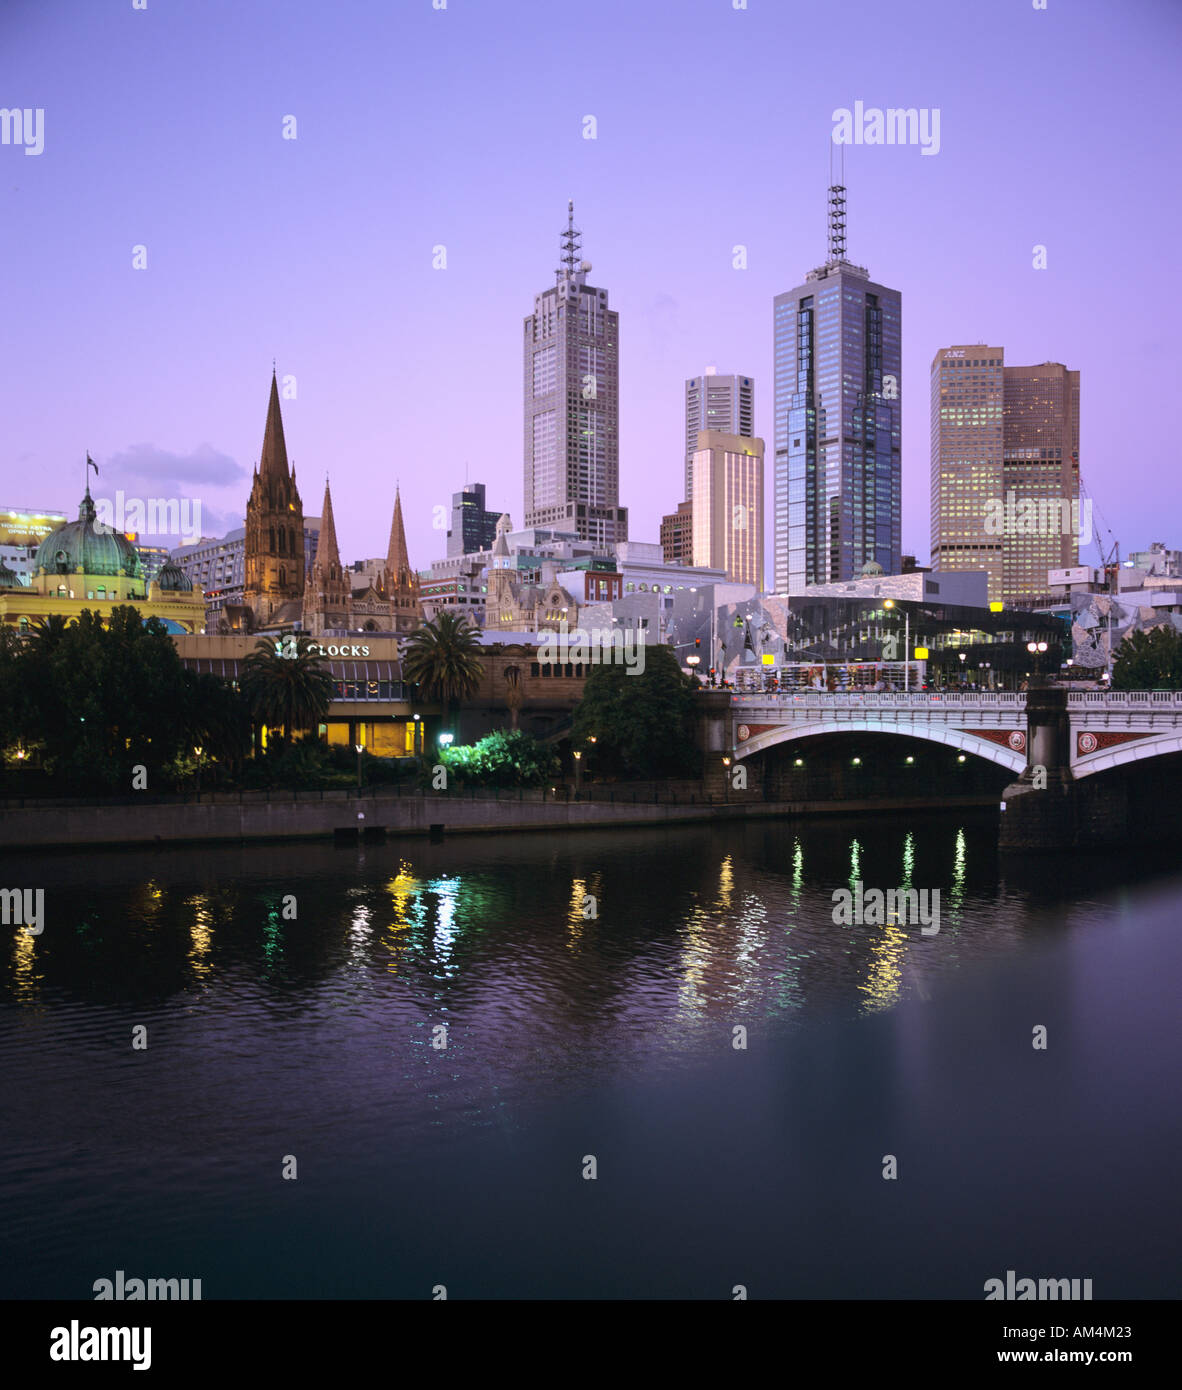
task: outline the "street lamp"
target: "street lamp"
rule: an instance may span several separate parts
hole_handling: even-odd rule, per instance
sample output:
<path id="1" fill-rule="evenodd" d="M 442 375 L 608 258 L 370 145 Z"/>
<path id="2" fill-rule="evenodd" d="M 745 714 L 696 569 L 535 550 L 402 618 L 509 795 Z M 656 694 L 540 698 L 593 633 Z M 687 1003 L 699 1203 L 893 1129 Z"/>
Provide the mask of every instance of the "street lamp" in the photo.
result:
<path id="1" fill-rule="evenodd" d="M 356 743 L 355 748 L 357 755 L 357 784 L 359 795 L 362 788 L 362 755 L 364 747 L 363 743 Z"/>
<path id="2" fill-rule="evenodd" d="M 730 756 L 724 756 L 722 760 L 724 768 L 724 794 L 725 800 L 729 802 L 730 777 L 729 772 L 732 760 Z"/>
<path id="3" fill-rule="evenodd" d="M 905 693 L 909 693 L 909 677 L 911 656 L 909 630 L 909 610 L 905 610 L 905 687 Z M 889 610 L 893 610 L 895 606 L 895 599 L 887 598 L 884 602 L 884 607 Z"/>
<path id="4" fill-rule="evenodd" d="M 194 751 L 197 761 L 196 773 L 197 771 L 197 794 L 200 795 L 201 772 L 201 758 L 203 751 L 203 746 L 194 746 Z"/>
<path id="5" fill-rule="evenodd" d="M 422 748 L 421 743 L 421 735 L 422 729 L 421 716 L 417 713 L 413 714 L 414 728 L 414 751 L 416 756 L 421 755 Z"/>
<path id="6" fill-rule="evenodd" d="M 574 765 L 575 773 L 575 792 L 577 797 L 581 788 L 581 760 L 583 755 L 581 750 L 573 750 Z"/>

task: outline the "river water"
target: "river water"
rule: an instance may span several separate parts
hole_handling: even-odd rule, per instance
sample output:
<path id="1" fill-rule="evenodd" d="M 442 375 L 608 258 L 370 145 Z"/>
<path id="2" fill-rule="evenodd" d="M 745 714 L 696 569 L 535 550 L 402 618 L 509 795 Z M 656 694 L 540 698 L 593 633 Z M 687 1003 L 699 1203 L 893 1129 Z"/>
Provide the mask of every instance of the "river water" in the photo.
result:
<path id="1" fill-rule="evenodd" d="M 424 840 L 345 849 L 311 846 L 4 858 L 5 881 L 46 888 L 42 934 L 8 926 L 0 997 L 1 1295 L 85 1299 L 98 1278 L 201 1278 L 203 1297 L 423 1297 L 442 1284 L 450 1297 L 730 1298 L 739 1284 L 753 1297 L 978 1298 L 994 1276 L 1092 1278 L 1094 1298 L 1178 1297 L 1181 1143 L 1178 981 L 1182 976 L 1182 874 L 1175 859 L 998 859 L 995 816 L 954 813 Z M 835 924 L 834 893 L 855 885 L 940 890 L 940 926 Z"/>

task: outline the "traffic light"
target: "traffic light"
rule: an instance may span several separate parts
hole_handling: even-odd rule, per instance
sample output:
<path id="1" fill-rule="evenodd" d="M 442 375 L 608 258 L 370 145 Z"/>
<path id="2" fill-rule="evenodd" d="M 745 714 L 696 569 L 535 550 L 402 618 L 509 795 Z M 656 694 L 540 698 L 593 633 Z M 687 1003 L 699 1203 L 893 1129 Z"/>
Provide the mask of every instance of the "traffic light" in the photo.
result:
<path id="1" fill-rule="evenodd" d="M 700 649 L 701 645 L 701 638 L 696 638 L 694 644 L 696 649 Z"/>

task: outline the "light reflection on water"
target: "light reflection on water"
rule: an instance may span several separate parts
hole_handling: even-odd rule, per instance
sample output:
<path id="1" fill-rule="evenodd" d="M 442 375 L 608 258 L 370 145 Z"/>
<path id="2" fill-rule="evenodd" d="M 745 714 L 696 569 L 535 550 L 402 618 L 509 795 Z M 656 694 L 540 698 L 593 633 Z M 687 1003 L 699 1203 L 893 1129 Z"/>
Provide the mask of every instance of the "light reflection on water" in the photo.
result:
<path id="1" fill-rule="evenodd" d="M 81 1163 L 87 1185 L 70 1196 L 72 1220 L 102 1224 L 99 1207 L 143 1172 L 167 1171 L 189 1198 L 161 1197 L 160 1229 L 187 1229 L 188 1201 L 226 1202 L 227 1185 L 247 1194 L 260 1153 L 323 1145 L 361 1166 L 386 1153 L 408 1168 L 467 1133 L 511 1137 L 571 1098 L 607 1086 L 624 1101 L 645 1088 L 680 1085 L 694 1068 L 733 1054 L 736 1026 L 746 1028 L 752 1056 L 772 1056 L 818 1029 L 866 1027 L 908 1007 L 935 1008 L 950 988 L 985 990 L 999 962 L 1034 961 L 1084 932 L 1119 930 L 1122 898 L 1140 891 L 1149 869 L 1078 864 L 1061 872 L 999 865 L 990 820 L 931 819 L 756 823 L 716 828 L 412 841 L 348 851 L 312 846 L 46 858 L 46 930 L 37 939 L 17 928 L 10 939 L 0 998 L 0 1089 L 9 1143 L 0 1160 L 0 1179 L 21 1211 L 62 1199 L 61 1186 Z M 856 884 L 941 891 L 945 906 L 938 934 L 925 938 L 916 925 L 835 926 L 833 890 Z M 728 1102 L 725 1088 L 699 1096 L 704 1129 L 717 1128 Z M 41 1259 L 69 1249 L 69 1231 L 54 1226 Z M 148 1027 L 149 1050 L 133 1054 L 128 1041 L 135 1025 Z M 1165 876 L 1156 887 L 1182 901 L 1182 881 Z M 431 1045 L 437 1024 L 448 1024 L 446 1049 Z M 1016 1004 L 1015 1030 L 1029 1023 Z"/>

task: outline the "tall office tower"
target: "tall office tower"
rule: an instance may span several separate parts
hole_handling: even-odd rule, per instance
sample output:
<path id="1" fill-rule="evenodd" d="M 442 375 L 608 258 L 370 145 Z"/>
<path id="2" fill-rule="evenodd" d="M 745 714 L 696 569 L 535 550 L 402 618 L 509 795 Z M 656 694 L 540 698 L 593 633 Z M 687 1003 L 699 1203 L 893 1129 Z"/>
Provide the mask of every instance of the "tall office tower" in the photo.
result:
<path id="1" fill-rule="evenodd" d="M 844 186 L 829 189 L 829 260 L 808 274 L 804 284 L 775 298 L 774 506 L 775 524 L 774 589 L 781 593 L 801 593 L 808 584 L 855 578 L 867 562 L 876 562 L 887 573 L 898 573 L 901 559 L 901 294 L 868 279 L 868 271 L 846 260 Z"/>
<path id="2" fill-rule="evenodd" d="M 764 530 L 764 440 L 713 431 L 701 431 L 693 460 L 692 493 L 692 565 L 725 570 L 731 582 L 754 584 L 758 592 L 763 590 Z"/>
<path id="3" fill-rule="evenodd" d="M 1003 426 L 1004 350 L 1000 347 L 978 345 L 946 347 L 936 353 L 931 366 L 930 554 L 933 571 L 986 570 L 989 601 L 1002 601 L 1004 585 L 1004 537 L 989 526 L 988 500 L 1003 497 Z"/>
<path id="4" fill-rule="evenodd" d="M 931 480 L 931 551 L 934 570 L 986 569 L 990 600 L 1019 605 L 1046 595 L 1048 570 L 1077 564 L 1080 540 L 1090 539 L 1089 516 L 1079 514 L 1079 373 L 1054 362 L 1030 367 L 1005 366 L 1003 348 L 979 344 L 941 348 L 932 363 Z"/>
<path id="5" fill-rule="evenodd" d="M 685 384 L 685 499 L 690 500 L 692 492 L 692 466 L 699 433 L 708 430 L 746 437 L 754 436 L 754 383 L 752 378 L 733 375 L 718 375 L 714 367 L 709 367 L 701 377 L 688 379 Z"/>
<path id="6" fill-rule="evenodd" d="M 524 498 L 526 527 L 556 528 L 576 533 L 581 539 L 605 546 L 627 539 L 627 509 L 619 506 L 618 371 L 618 314 L 608 309 L 608 293 L 585 283 L 592 265 L 580 259 L 580 233 L 575 229 L 571 202 L 555 286 L 536 296 L 533 314 L 524 319 Z"/>
<path id="7" fill-rule="evenodd" d="M 1081 516 L 1079 492 L 1079 374 L 1060 363 L 1047 362 L 1040 365 L 1004 368 L 1003 473 L 1006 524 L 1003 601 L 1014 603 L 1045 597 L 1049 570 L 1078 564 L 1079 544 L 1091 541 L 1090 517 Z"/>
<path id="8" fill-rule="evenodd" d="M 491 548 L 495 540 L 497 523 L 501 513 L 486 511 L 486 489 L 483 483 L 465 484 L 462 491 L 452 495 L 451 521 L 447 534 L 447 557 L 456 557 Z"/>

